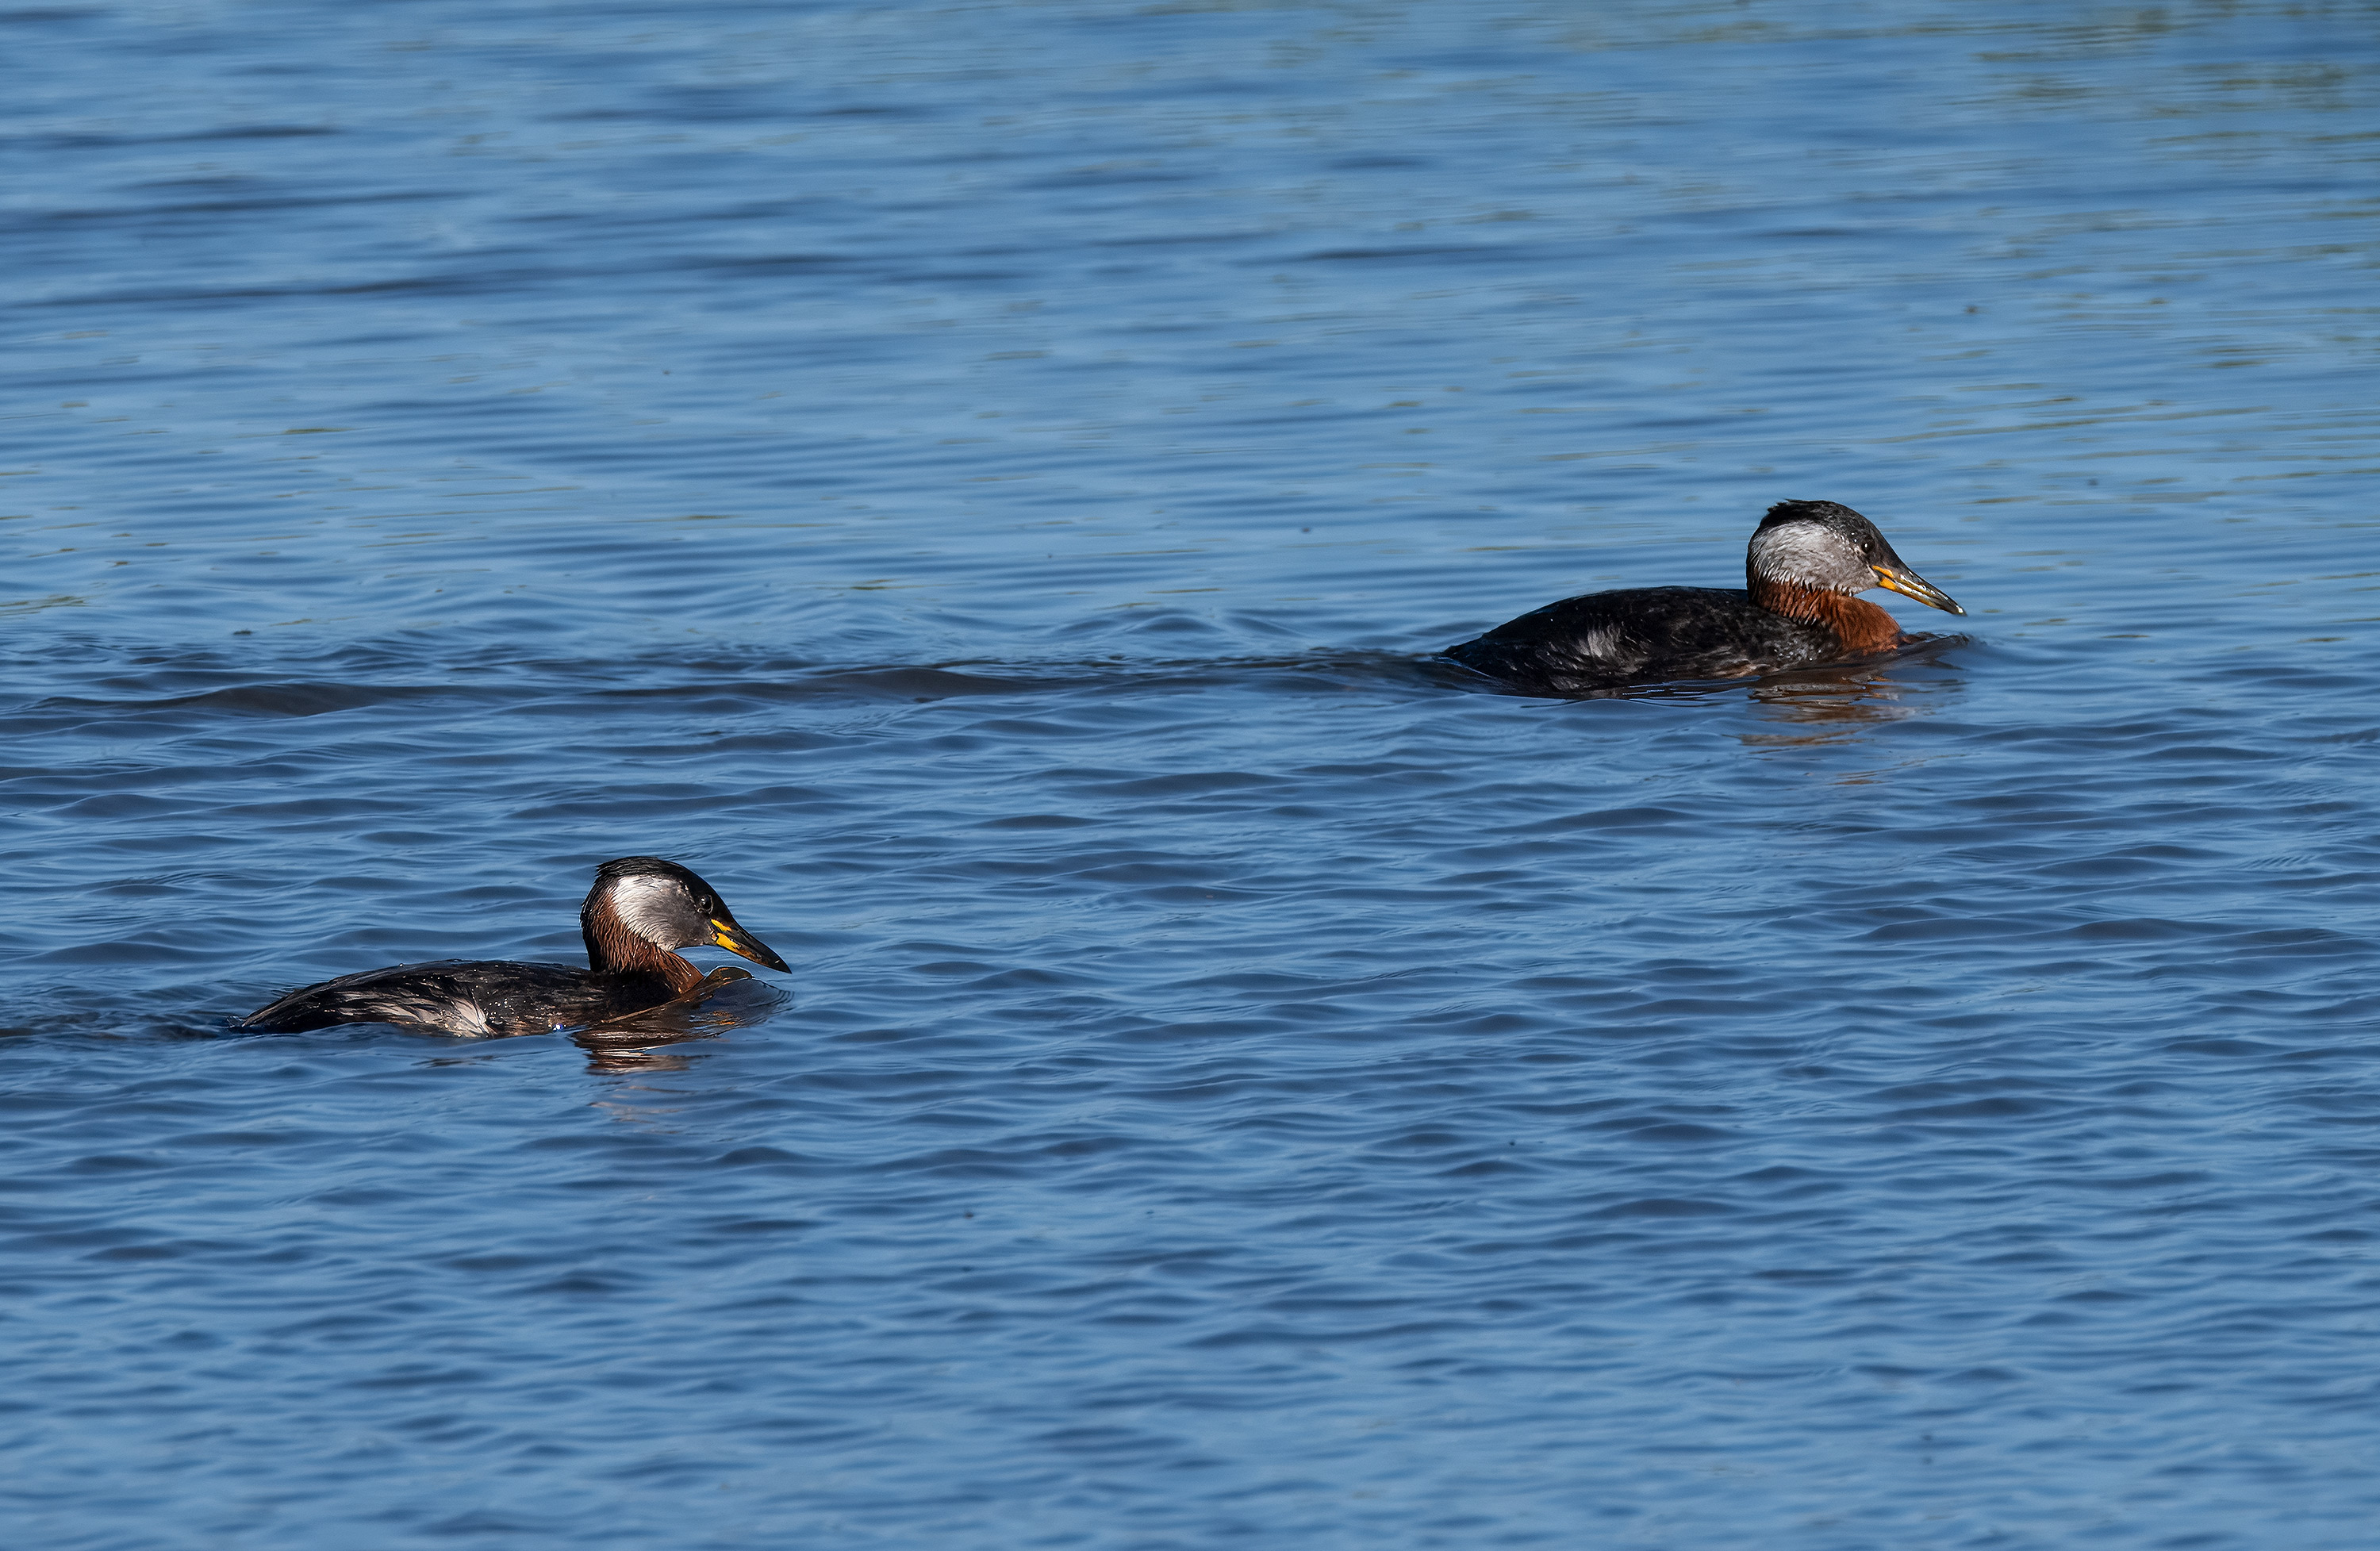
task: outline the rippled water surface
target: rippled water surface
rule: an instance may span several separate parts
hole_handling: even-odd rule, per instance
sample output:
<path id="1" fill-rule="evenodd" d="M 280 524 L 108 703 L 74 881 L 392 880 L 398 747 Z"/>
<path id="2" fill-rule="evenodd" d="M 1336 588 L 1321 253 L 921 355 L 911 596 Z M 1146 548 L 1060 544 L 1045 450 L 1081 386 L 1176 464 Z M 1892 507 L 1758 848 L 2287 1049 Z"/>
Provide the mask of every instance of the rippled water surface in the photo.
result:
<path id="1" fill-rule="evenodd" d="M 359 1546 L 2369 1547 L 2380 1512 L 2380 1004 L 2375 334 L 2380 9 L 2370 4 L 191 4 L 0 12 L 7 246 L 0 467 L 0 823 L 9 874 L 0 1057 L 0 1521 L 44 1551 Z M 1971 617 L 1890 605 L 1937 639 L 1895 661 L 1709 691 L 1566 703 L 1482 692 L 1428 654 L 1553 597 L 1643 582 L 1733 583 L 1758 512 L 1786 496 L 1852 503 Z M 371 1025 L 262 1037 L 223 1027 L 287 987 L 371 965 L 451 955 L 569 959 L 592 866 L 639 851 L 688 862 L 788 961 L 669 1027 L 468 1044 Z"/>

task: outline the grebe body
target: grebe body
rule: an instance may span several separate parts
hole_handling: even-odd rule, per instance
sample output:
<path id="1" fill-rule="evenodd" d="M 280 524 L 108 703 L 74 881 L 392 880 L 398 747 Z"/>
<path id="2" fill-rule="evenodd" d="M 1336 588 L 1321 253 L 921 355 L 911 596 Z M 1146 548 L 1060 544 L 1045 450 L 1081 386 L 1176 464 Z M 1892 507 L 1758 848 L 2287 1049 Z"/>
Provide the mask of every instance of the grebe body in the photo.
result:
<path id="1" fill-rule="evenodd" d="M 242 1030 L 304 1032 L 345 1023 L 378 1022 L 471 1037 L 502 1036 L 594 1024 L 668 1003 L 739 972 L 722 970 L 707 976 L 673 949 L 700 944 L 718 946 L 777 971 L 789 968 L 776 953 L 739 926 L 717 893 L 693 871 L 662 858 L 638 855 L 604 863 L 580 913 L 589 967 L 496 961 L 439 961 L 358 972 L 291 992 L 230 1025 Z"/>
<path id="2" fill-rule="evenodd" d="M 1773 505 L 1749 542 L 1745 589 L 1674 587 L 1621 589 L 1571 598 L 1542 607 L 1446 650 L 1445 657 L 1519 689 L 1549 694 L 1577 693 L 1636 683 L 1735 677 L 1838 662 L 1895 647 L 1907 639 L 1890 613 L 1855 594 L 1882 587 L 1957 615 L 1965 610 L 1907 567 L 1870 520 L 1839 503 L 1793 501 Z"/>

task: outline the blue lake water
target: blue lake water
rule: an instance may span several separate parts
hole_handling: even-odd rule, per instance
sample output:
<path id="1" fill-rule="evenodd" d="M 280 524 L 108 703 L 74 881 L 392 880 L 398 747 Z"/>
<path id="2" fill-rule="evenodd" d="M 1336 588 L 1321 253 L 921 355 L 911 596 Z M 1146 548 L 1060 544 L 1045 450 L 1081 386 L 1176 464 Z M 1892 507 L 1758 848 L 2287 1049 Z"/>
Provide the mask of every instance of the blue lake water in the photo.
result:
<path id="1" fill-rule="evenodd" d="M 2362 4 L 1123 4 L 186 5 L 3 12 L 0 823 L 11 905 L 0 922 L 0 1524 L 43 1549 L 827 1546 L 2369 1547 L 2380 1512 L 2380 810 L 2370 772 L 2380 738 L 2380 6 Z M 1568 702 L 1481 693 L 1425 662 L 1441 647 L 1567 593 L 1663 582 L 1734 586 L 1759 512 L 1788 496 L 1851 503 L 1971 617 L 1871 595 L 1940 640 L 1902 660 L 1703 693 Z M 442 955 L 571 959 L 591 867 L 631 852 L 687 862 L 795 968 L 724 994 L 673 1042 L 226 1034 L 224 1020 L 332 974 Z"/>

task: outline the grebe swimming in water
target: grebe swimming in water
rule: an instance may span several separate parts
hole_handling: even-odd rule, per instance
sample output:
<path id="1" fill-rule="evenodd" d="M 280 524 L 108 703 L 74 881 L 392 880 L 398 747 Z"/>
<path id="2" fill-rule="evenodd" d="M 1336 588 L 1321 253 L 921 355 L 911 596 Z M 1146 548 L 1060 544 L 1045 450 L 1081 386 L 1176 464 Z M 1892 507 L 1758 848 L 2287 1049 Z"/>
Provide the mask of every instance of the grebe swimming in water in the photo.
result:
<path id="1" fill-rule="evenodd" d="M 637 855 L 603 863 L 579 913 L 590 967 L 496 961 L 439 961 L 354 973 L 290 993 L 231 1024 L 233 1028 L 300 1033 L 343 1023 L 382 1022 L 468 1036 L 514 1036 L 596 1024 L 672 1002 L 711 982 L 743 976 L 743 972 L 722 969 L 707 976 L 672 949 L 700 944 L 721 947 L 776 971 L 789 970 L 783 959 L 739 926 L 712 888 L 689 869 L 662 858 Z"/>
<path id="2" fill-rule="evenodd" d="M 1524 614 L 1444 652 L 1445 657 L 1518 688 L 1549 694 L 1575 693 L 1632 683 L 1734 677 L 1833 662 L 1897 646 L 1905 638 L 1891 614 L 1854 595 L 1879 586 L 1958 616 L 1966 611 L 1908 567 L 1867 517 L 1833 502 L 1787 501 L 1770 507 L 1747 546 L 1747 589 L 1666 587 L 1612 590 L 1563 600 Z"/>

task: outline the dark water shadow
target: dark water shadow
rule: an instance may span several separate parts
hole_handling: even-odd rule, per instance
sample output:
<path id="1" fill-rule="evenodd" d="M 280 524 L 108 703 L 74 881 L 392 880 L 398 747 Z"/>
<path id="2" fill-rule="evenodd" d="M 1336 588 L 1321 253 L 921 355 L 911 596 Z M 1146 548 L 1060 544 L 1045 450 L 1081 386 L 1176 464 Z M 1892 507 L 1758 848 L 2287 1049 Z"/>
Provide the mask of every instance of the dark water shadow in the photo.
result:
<path id="1" fill-rule="evenodd" d="M 286 665 L 232 663 L 207 652 L 145 664 L 145 675 L 118 675 L 109 686 L 117 693 L 45 697 L 24 710 L 56 717 L 165 713 L 198 720 L 305 719 L 382 706 L 458 703 L 492 708 L 562 696 L 674 702 L 707 695 L 789 703 L 847 700 L 916 704 L 953 699 L 1262 686 L 1282 691 L 1423 687 L 1437 681 L 1420 660 L 1393 652 L 1335 649 L 1236 657 L 958 659 L 931 662 L 844 662 L 713 648 L 699 655 L 649 653 L 591 660 L 497 651 L 458 654 L 443 660 L 384 660 L 377 652 L 341 652 L 310 674 L 293 675 Z"/>
<path id="2" fill-rule="evenodd" d="M 1243 657 L 1026 661 L 963 659 L 929 664 L 828 665 L 813 661 L 757 660 L 678 663 L 678 671 L 704 675 L 662 686 L 619 690 L 617 694 L 677 698 L 699 693 L 731 693 L 781 700 L 844 698 L 917 703 L 972 697 L 1012 697 L 1040 695 L 1102 695 L 1259 688 L 1285 694 L 1428 688 L 1439 682 L 1428 661 L 1392 652 L 1348 649 Z"/>
<path id="3" fill-rule="evenodd" d="M 1914 636 L 1894 648 L 1840 663 L 1722 679 L 1624 683 L 1564 693 L 1518 687 L 1447 659 L 1426 659 L 1420 664 L 1433 681 L 1448 687 L 1519 698 L 1570 701 L 1633 700 L 1702 700 L 1741 695 L 1782 720 L 1822 722 L 1864 722 L 1895 720 L 1908 712 L 1893 710 L 1888 702 L 1906 685 L 1894 680 L 1892 673 L 1916 667 L 1938 667 L 1949 650 L 1973 643 L 1971 636 Z"/>
<path id="4" fill-rule="evenodd" d="M 455 686 L 372 683 L 309 682 L 274 679 L 187 694 L 120 698 L 66 696 L 50 697 L 34 703 L 32 709 L 49 711 L 191 711 L 239 718 L 306 718 L 401 701 L 453 698 L 459 693 Z"/>
<path id="5" fill-rule="evenodd" d="M 687 1069 L 694 1052 L 673 1052 L 668 1048 L 720 1039 L 731 1031 L 755 1026 L 792 1000 L 787 994 L 759 983 L 750 973 L 730 965 L 712 970 L 698 988 L 669 1003 L 572 1033 L 568 1037 L 588 1055 L 588 1071 L 602 1072 L 626 1072 Z"/>

